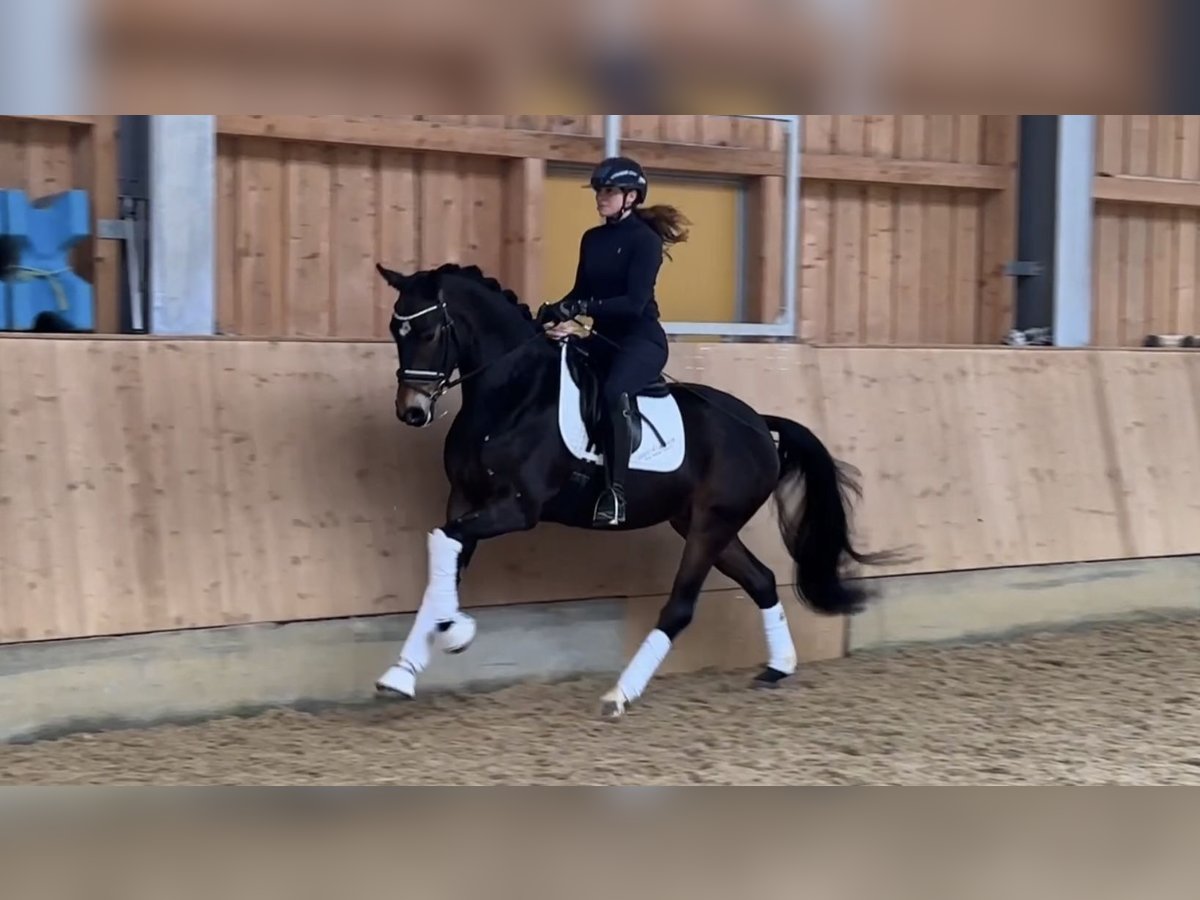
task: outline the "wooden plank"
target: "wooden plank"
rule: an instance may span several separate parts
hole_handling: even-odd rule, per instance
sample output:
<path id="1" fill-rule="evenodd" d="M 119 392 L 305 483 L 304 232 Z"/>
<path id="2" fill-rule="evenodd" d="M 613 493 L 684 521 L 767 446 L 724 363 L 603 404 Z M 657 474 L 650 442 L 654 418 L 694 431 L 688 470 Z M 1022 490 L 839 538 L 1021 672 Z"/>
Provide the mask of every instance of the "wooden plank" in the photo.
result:
<path id="1" fill-rule="evenodd" d="M 401 122 L 365 117 L 335 116 L 230 116 L 218 116 L 218 127 L 221 133 L 304 141 L 357 144 L 363 146 L 511 157 L 538 158 L 549 161 L 591 164 L 603 154 L 603 139 L 590 135 L 542 133 L 415 121 Z M 833 155 L 807 152 L 804 161 L 804 178 L 816 180 L 940 186 L 988 191 L 1002 190 L 1006 184 L 1005 173 L 993 166 Z M 677 145 L 655 140 L 623 140 L 623 148 L 648 167 L 720 174 L 765 176 L 786 174 L 782 153 L 770 150 L 694 145 Z"/>
<path id="2" fill-rule="evenodd" d="M 368 280 L 378 279 L 374 269 L 377 242 L 378 188 L 375 151 L 359 146 L 336 147 L 333 180 L 333 198 L 330 213 L 334 226 L 332 235 L 333 333 L 341 337 L 360 338 L 376 335 L 375 290 L 367 288 Z"/>
<path id="3" fill-rule="evenodd" d="M 217 233 L 216 237 L 217 277 L 217 334 L 237 334 L 241 328 L 238 313 L 238 282 L 237 273 L 240 261 L 237 251 L 237 221 L 239 192 L 237 183 L 238 167 L 237 163 L 239 138 L 231 136 L 219 136 L 217 158 Z"/>
<path id="4" fill-rule="evenodd" d="M 948 333 L 950 344 L 972 344 L 979 340 L 980 274 L 979 265 L 980 195 L 957 190 L 952 197 L 951 237 L 950 318 Z M 959 162 L 976 163 L 982 160 L 982 115 L 961 115 L 956 118 L 955 160 Z"/>
<path id="5" fill-rule="evenodd" d="M 541 281 L 542 229 L 542 204 L 541 199 L 545 177 L 545 161 L 536 159 L 521 159 L 508 161 L 504 184 L 503 281 L 536 311 L 544 291 Z"/>
<path id="6" fill-rule="evenodd" d="M 869 185 L 866 190 L 867 213 L 865 229 L 866 249 L 866 268 L 862 338 L 868 343 L 887 343 L 894 338 L 895 312 L 893 307 L 895 295 L 897 188 L 886 185 Z M 869 154 L 874 157 L 895 155 L 897 139 L 897 117 L 890 115 L 868 117 L 866 141 Z"/>
<path id="7" fill-rule="evenodd" d="M 101 116 L 58 115 L 2 115 L 0 120 L 8 120 L 30 122 L 42 122 L 86 126 L 94 126 L 100 119 L 112 117 Z"/>
<path id="8" fill-rule="evenodd" d="M 1097 194 L 1094 181 L 1095 216 L 1094 286 L 1093 341 L 1096 346 L 1120 346 L 1120 319 L 1123 294 L 1120 281 L 1120 257 L 1123 240 L 1124 207 L 1105 201 Z M 1116 115 L 1102 115 L 1097 124 L 1097 172 L 1121 172 L 1124 167 L 1124 117 Z"/>
<path id="9" fill-rule="evenodd" d="M 953 195 L 948 189 L 939 187 L 926 190 L 922 237 L 922 255 L 921 336 L 923 341 L 936 345 L 952 343 L 953 308 L 959 300 L 952 291 L 953 217 Z M 955 155 L 955 115 L 932 115 L 930 119 L 926 150 L 929 158 L 940 161 L 950 161 Z"/>
<path id="10" fill-rule="evenodd" d="M 629 115 L 622 118 L 622 149 L 625 150 L 626 142 L 640 141 L 644 142 L 661 140 L 662 134 L 661 130 L 662 124 L 661 117 L 656 115 Z"/>
<path id="11" fill-rule="evenodd" d="M 668 142 L 680 144 L 689 143 L 697 143 L 698 127 L 697 117 L 693 115 L 663 115 L 661 130 L 663 139 Z"/>
<path id="12" fill-rule="evenodd" d="M 981 211 L 980 308 L 976 339 L 979 343 L 992 344 L 1000 342 L 1012 326 L 1015 303 L 1015 284 L 1013 279 L 1003 273 L 1005 265 L 1016 258 L 1017 211 L 1018 207 L 1017 163 L 1019 142 L 1018 116 L 983 116 L 983 162 L 1002 168 L 1005 174 L 1003 190 L 983 197 Z"/>
<path id="13" fill-rule="evenodd" d="M 1149 319 L 1147 330 L 1152 333 L 1178 333 L 1179 325 L 1175 317 L 1174 302 L 1177 291 L 1173 281 L 1177 273 L 1175 254 L 1177 250 L 1177 209 L 1152 206 L 1144 210 L 1150 223 L 1150 259 L 1147 273 L 1148 279 Z M 1180 162 L 1176 136 L 1179 116 L 1155 116 L 1153 123 L 1153 147 L 1152 172 L 1155 176 L 1179 179 Z"/>
<path id="14" fill-rule="evenodd" d="M 832 190 L 834 230 L 833 243 L 834 248 L 831 293 L 835 299 L 831 304 L 831 324 L 827 340 L 838 343 L 853 341 L 861 335 L 865 317 L 864 268 L 864 241 L 866 192 L 860 184 L 833 184 Z M 865 137 L 863 116 L 842 115 L 834 117 L 834 153 L 858 156 L 863 153 Z"/>
<path id="15" fill-rule="evenodd" d="M 378 235 L 375 253 L 377 261 L 390 268 L 403 272 L 412 272 L 419 267 L 421 239 L 417 177 L 417 161 L 412 153 L 386 149 L 379 151 L 379 215 L 377 221 Z M 390 339 L 388 324 L 392 307 L 396 300 L 396 292 L 385 283 L 382 278 L 374 277 L 376 314 L 374 332 L 378 337 Z"/>
<path id="16" fill-rule="evenodd" d="M 1041 353 L 1005 349 L 919 350 L 821 348 L 817 349 L 829 439 L 835 454 L 863 470 L 862 544 L 873 547 L 915 545 L 923 571 L 952 570 L 972 563 L 995 566 L 1122 556 L 1130 551 L 1110 476 L 1111 460 L 1102 450 L 1105 445 L 1090 351 Z M 1071 451 L 1080 446 L 1097 450 L 1089 455 Z"/>
<path id="17" fill-rule="evenodd" d="M 333 231 L 333 169 L 334 149 L 323 145 L 297 144 L 289 146 L 286 167 L 286 242 L 284 283 L 287 302 L 287 313 L 284 331 L 289 336 L 333 334 L 333 304 L 336 294 L 331 272 Z M 356 301 L 361 292 L 354 291 Z"/>
<path id="18" fill-rule="evenodd" d="M 733 127 L 731 118 L 726 115 L 705 115 L 699 117 L 699 143 L 711 146 L 729 146 L 732 142 Z"/>
<path id="19" fill-rule="evenodd" d="M 282 164 L 277 143 L 262 141 L 244 141 L 239 154 L 237 179 L 241 190 L 238 200 L 238 308 L 239 329 L 244 333 L 270 336 L 281 335 L 283 326 L 282 255 L 283 195 Z"/>
<path id="20" fill-rule="evenodd" d="M 1189 353 L 1111 353 L 1094 354 L 1095 378 L 1101 390 L 1114 456 L 1112 469 L 1128 524 L 1129 552 L 1137 556 L 1185 553 L 1196 538 L 1195 530 L 1200 519 L 1200 495 L 1180 487 L 1200 483 L 1200 459 L 1194 450 L 1200 443 L 1200 415 L 1193 401 L 1194 387 L 1190 376 L 1199 371 Z"/>
<path id="21" fill-rule="evenodd" d="M 1137 345 L 1147 332 L 1150 320 L 1151 302 L 1148 295 L 1151 252 L 1150 237 L 1150 225 L 1139 210 L 1127 211 L 1125 224 L 1126 238 L 1123 248 L 1121 277 L 1124 297 L 1120 327 L 1120 342 L 1124 345 Z M 1152 117 L 1146 114 L 1127 117 L 1128 154 L 1125 159 L 1127 171 L 1132 175 L 1149 176 L 1152 170 Z"/>
<path id="22" fill-rule="evenodd" d="M 752 322 L 773 322 L 782 309 L 782 281 L 784 254 L 785 216 L 785 179 L 772 176 L 754 179 L 747 192 L 747 316 Z"/>
<path id="23" fill-rule="evenodd" d="M 830 272 L 833 255 L 831 243 L 833 220 L 832 185 L 804 177 L 801 182 L 802 226 L 802 245 L 798 264 L 797 282 L 799 286 L 798 330 L 800 339 L 808 341 L 825 341 L 829 339 L 830 307 Z M 814 153 L 828 152 L 832 145 L 832 116 L 807 116 L 804 132 L 804 152 L 806 161 Z"/>
<path id="24" fill-rule="evenodd" d="M 503 278 L 504 258 L 503 241 L 496 238 L 504 233 L 505 213 L 505 186 L 506 168 L 510 161 L 487 157 L 462 157 L 460 161 L 460 183 L 463 193 L 462 235 L 461 240 L 463 261 L 479 266 L 488 276 Z"/>
<path id="25" fill-rule="evenodd" d="M 747 259 L 746 288 L 748 297 L 744 317 L 753 322 L 773 322 L 784 312 L 784 292 L 783 279 L 786 232 L 786 178 L 767 176 L 751 180 L 747 192 L 747 239 L 750 249 Z M 786 148 L 786 132 L 782 129 L 772 129 L 769 135 L 768 149 L 782 153 Z M 697 137 L 701 134 L 701 117 L 696 117 Z M 797 306 L 799 302 L 799 280 L 797 280 Z"/>
<path id="26" fill-rule="evenodd" d="M 924 289 L 922 260 L 924 208 L 924 191 L 914 187 L 906 187 L 897 191 L 897 249 L 896 294 L 893 330 L 893 340 L 904 343 L 918 343 L 923 337 L 922 298 Z M 897 149 L 899 156 L 908 158 L 923 157 L 926 153 L 928 117 L 912 115 L 900 116 L 900 131 Z"/>
<path id="27" fill-rule="evenodd" d="M 1160 205 L 1172 207 L 1200 208 L 1200 181 L 1148 176 L 1123 175 L 1111 176 L 1099 175 L 1094 180 L 1093 195 L 1096 200 L 1135 204 Z"/>
<path id="28" fill-rule="evenodd" d="M 1200 273 L 1200 255 L 1197 251 L 1200 240 L 1200 207 L 1179 210 L 1176 291 L 1175 304 L 1180 331 L 1184 333 L 1200 333 L 1200 306 L 1198 300 Z M 1183 121 L 1180 136 L 1180 178 L 1190 181 L 1200 181 L 1200 115 L 1181 116 Z"/>
<path id="29" fill-rule="evenodd" d="M 461 198 L 459 162 L 458 157 L 441 154 L 423 154 L 421 158 L 419 196 L 422 237 L 420 265 L 424 268 L 436 267 L 446 262 L 465 262 L 461 257 Z"/>
<path id="30" fill-rule="evenodd" d="M 27 172 L 26 158 L 30 123 L 11 117 L 2 117 L 0 121 L 0 184 L 12 186 L 26 186 Z"/>

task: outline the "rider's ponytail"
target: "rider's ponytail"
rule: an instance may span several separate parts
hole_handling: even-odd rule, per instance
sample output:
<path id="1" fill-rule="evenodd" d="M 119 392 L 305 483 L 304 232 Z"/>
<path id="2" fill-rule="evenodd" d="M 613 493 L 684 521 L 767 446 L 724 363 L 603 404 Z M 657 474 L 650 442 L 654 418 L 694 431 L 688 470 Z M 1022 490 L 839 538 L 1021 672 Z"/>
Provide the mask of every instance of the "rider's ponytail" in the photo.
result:
<path id="1" fill-rule="evenodd" d="M 686 241 L 688 236 L 687 226 L 692 224 L 689 219 L 674 206 L 663 204 L 636 209 L 635 214 L 642 218 L 660 237 L 664 243 L 664 253 L 670 259 L 669 247 L 675 244 Z"/>

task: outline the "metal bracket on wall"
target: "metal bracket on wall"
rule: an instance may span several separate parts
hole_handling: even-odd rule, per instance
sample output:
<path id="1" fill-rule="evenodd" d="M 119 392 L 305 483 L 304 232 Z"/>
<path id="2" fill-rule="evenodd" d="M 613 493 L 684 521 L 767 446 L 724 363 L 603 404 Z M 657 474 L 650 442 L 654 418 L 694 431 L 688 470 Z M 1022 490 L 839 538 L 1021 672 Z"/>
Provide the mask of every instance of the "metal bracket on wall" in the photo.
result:
<path id="1" fill-rule="evenodd" d="M 1008 277 L 1034 277 L 1043 275 L 1045 272 L 1045 267 L 1043 263 L 1035 261 L 1010 261 L 1004 264 L 1003 274 Z"/>
<path id="2" fill-rule="evenodd" d="M 134 333 L 146 333 L 145 310 L 145 297 L 143 281 L 142 250 L 145 238 L 144 222 L 137 217 L 133 202 L 126 198 L 122 198 L 122 219 L 101 219 L 97 225 L 97 238 L 123 242 L 126 275 L 129 328 Z"/>

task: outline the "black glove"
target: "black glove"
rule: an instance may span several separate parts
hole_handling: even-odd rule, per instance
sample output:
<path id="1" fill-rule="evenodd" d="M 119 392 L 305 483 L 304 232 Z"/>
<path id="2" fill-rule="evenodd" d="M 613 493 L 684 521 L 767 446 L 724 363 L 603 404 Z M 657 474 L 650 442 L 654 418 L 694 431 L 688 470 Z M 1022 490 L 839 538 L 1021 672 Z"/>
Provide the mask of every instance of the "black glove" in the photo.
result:
<path id="1" fill-rule="evenodd" d="M 558 323 L 565 322 L 588 313 L 589 302 L 582 298 L 569 298 L 545 305 L 540 309 L 537 318 L 540 323 L 551 321 Z"/>

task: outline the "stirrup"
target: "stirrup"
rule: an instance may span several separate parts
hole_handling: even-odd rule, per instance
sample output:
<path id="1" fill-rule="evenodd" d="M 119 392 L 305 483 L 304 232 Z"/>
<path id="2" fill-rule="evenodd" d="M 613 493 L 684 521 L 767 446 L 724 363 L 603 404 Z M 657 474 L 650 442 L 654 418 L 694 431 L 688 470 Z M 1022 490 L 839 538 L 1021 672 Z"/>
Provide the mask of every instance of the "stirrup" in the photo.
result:
<path id="1" fill-rule="evenodd" d="M 625 500 L 621 491 L 608 488 L 598 498 L 594 512 L 593 525 L 615 526 L 624 524 L 626 516 Z"/>

